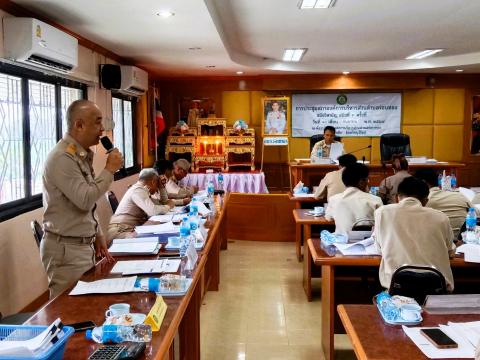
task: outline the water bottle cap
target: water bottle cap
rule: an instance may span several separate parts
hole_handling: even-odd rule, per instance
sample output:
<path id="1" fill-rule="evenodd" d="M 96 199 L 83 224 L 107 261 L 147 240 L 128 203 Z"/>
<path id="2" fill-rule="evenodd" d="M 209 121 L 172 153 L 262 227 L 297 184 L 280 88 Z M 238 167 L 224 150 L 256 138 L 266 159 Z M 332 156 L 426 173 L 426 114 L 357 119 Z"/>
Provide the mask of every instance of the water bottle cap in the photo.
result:
<path id="1" fill-rule="evenodd" d="M 182 221 L 187 221 L 188 219 L 188 217 L 183 217 Z"/>
<path id="2" fill-rule="evenodd" d="M 475 208 L 471 207 L 470 209 L 469 207 L 469 211 L 475 211 Z"/>
<path id="3" fill-rule="evenodd" d="M 92 340 L 92 330 L 86 330 L 85 337 L 85 339 Z"/>

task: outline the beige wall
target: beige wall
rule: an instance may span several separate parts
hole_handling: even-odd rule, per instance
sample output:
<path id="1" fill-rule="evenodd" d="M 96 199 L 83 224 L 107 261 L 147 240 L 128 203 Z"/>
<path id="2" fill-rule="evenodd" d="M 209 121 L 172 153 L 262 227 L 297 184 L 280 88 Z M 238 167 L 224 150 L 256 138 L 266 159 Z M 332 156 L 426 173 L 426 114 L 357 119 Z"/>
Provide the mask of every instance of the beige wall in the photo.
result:
<path id="1" fill-rule="evenodd" d="M 19 311 L 46 291 L 47 287 L 47 279 L 39 255 L 39 251 L 33 237 L 30 227 L 30 222 L 35 219 L 41 222 L 44 210 L 40 208 L 0 223 L 0 275 L 0 312 L 5 316 Z M 109 59 L 89 49 L 79 46 L 79 66 L 71 75 L 90 83 L 88 90 L 88 99 L 97 103 L 101 109 L 108 124 L 112 118 L 111 101 L 111 92 L 98 88 L 98 63 L 115 63 Z M 98 210 L 101 226 L 105 230 L 111 216 L 111 210 L 105 197 L 98 201 Z M 132 176 L 115 182 L 112 186 L 112 190 L 121 198 L 129 185 L 136 181 L 137 176 Z M 91 149 L 96 152 L 94 167 L 97 174 L 104 167 L 106 158 L 105 152 L 100 145 Z M 0 57 L 3 56 L 3 34 L 0 28 Z M 0 11 L 0 17 L 10 16 L 4 12 Z"/>

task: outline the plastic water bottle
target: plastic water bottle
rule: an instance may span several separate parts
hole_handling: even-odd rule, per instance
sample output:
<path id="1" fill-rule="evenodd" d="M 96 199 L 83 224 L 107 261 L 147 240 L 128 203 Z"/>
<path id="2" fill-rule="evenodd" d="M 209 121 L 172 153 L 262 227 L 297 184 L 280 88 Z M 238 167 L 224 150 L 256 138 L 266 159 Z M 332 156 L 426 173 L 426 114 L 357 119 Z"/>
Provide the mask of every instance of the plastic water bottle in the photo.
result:
<path id="1" fill-rule="evenodd" d="M 378 295 L 377 296 L 376 300 L 380 310 L 384 318 L 389 321 L 394 321 L 399 317 L 400 313 L 400 309 L 392 302 L 391 297 L 387 292 L 383 292 Z"/>
<path id="2" fill-rule="evenodd" d="M 323 148 L 319 148 L 317 151 L 317 156 L 318 158 L 322 158 L 323 156 Z"/>
<path id="3" fill-rule="evenodd" d="M 466 243 L 474 244 L 477 243 L 476 235 L 476 231 L 477 217 L 474 208 L 470 208 L 468 211 L 466 218 L 466 235 L 465 237 Z"/>
<path id="4" fill-rule="evenodd" d="M 438 176 L 438 186 L 441 190 L 442 189 L 443 181 L 443 176 L 441 172 Z"/>
<path id="5" fill-rule="evenodd" d="M 152 338 L 152 333 L 151 326 L 146 324 L 139 324 L 134 326 L 116 325 L 105 325 L 86 331 L 85 338 L 91 340 L 93 340 L 98 343 L 119 343 L 127 341 L 134 342 L 150 342 Z"/>
<path id="6" fill-rule="evenodd" d="M 196 216 L 193 210 L 190 210 L 188 221 L 190 226 L 190 231 L 192 232 L 198 229 L 199 225 L 199 220 L 197 214 Z"/>
<path id="7" fill-rule="evenodd" d="M 214 185 L 213 181 L 208 181 L 207 188 L 208 198 L 211 199 L 213 198 L 214 194 Z"/>
<path id="8" fill-rule="evenodd" d="M 180 225 L 180 257 L 184 257 L 186 253 L 190 240 L 190 225 L 187 217 L 184 217 Z"/>
<path id="9" fill-rule="evenodd" d="M 451 190 L 455 190 L 457 187 L 457 181 L 456 177 L 454 173 L 452 173 L 451 176 L 450 180 L 451 182 Z"/>
<path id="10" fill-rule="evenodd" d="M 194 213 L 195 216 L 198 216 L 198 201 L 196 197 L 194 196 L 190 204 L 190 211 Z"/>
<path id="11" fill-rule="evenodd" d="M 224 178 L 222 173 L 220 172 L 218 175 L 217 182 L 218 180 L 218 190 L 224 190 Z"/>

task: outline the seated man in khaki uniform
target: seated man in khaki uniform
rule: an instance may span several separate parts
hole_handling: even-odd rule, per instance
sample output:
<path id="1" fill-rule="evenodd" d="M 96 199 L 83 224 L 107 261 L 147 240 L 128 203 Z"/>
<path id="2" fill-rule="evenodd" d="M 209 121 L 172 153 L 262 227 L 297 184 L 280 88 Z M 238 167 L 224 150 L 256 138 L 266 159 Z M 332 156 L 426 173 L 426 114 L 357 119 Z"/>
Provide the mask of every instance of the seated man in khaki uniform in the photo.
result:
<path id="1" fill-rule="evenodd" d="M 407 177 L 399 184 L 397 197 L 398 203 L 383 206 L 375 211 L 375 226 L 374 233 L 376 245 L 382 256 L 379 272 L 380 284 L 386 288 L 390 287 L 391 278 L 396 269 L 403 265 L 434 266 L 445 276 L 447 287 L 451 292 L 454 286 L 453 277 L 450 265 L 449 256 L 454 256 L 453 234 L 447 216 L 441 212 L 424 206 L 428 200 L 429 189 L 425 182 L 415 177 Z"/>
<path id="2" fill-rule="evenodd" d="M 438 186 L 438 176 L 434 169 L 420 169 L 415 172 L 415 176 L 425 182 L 429 188 L 428 202 L 425 206 L 441 211 L 448 217 L 455 239 L 458 237 L 460 230 L 466 219 L 466 216 L 469 208 L 474 207 L 470 201 L 465 196 L 458 192 L 446 191 L 441 190 Z M 478 216 L 480 215 L 478 210 L 475 207 Z"/>
<path id="3" fill-rule="evenodd" d="M 86 100 L 79 100 L 72 103 L 67 111 L 67 132 L 51 151 L 46 161 L 43 176 L 44 235 L 40 247 L 41 258 L 48 276 L 50 295 L 53 298 L 75 282 L 88 270 L 95 265 L 95 255 L 105 257 L 110 261 L 114 261 L 107 249 L 107 245 L 98 222 L 96 211 L 96 202 L 109 188 L 113 180 L 113 174 L 123 166 L 123 157 L 116 148 L 108 154 L 104 170 L 96 177 L 93 168 L 93 152 L 90 147 L 98 144 L 103 130 L 101 110 L 93 103 Z"/>
<path id="4" fill-rule="evenodd" d="M 332 143 L 338 143 L 335 140 L 335 135 L 336 129 L 332 126 L 326 126 L 324 129 L 324 139 L 314 144 L 312 149 L 310 158 L 312 163 L 317 161 L 319 157 L 320 158 L 330 158 L 330 149 Z M 320 149 L 322 154 L 323 155 L 318 156 Z"/>
<path id="5" fill-rule="evenodd" d="M 321 181 L 317 189 L 314 194 L 315 198 L 320 199 L 330 199 L 331 196 L 341 193 L 346 189 L 344 184 L 342 180 L 342 176 L 343 170 L 346 166 L 356 163 L 357 159 L 354 155 L 350 154 L 346 154 L 338 157 L 339 166 L 339 170 L 329 172 L 325 176 Z"/>
<path id="6" fill-rule="evenodd" d="M 382 199 L 384 204 L 389 204 L 396 203 L 396 196 L 399 183 L 406 177 L 411 176 L 408 171 L 408 162 L 404 156 L 394 155 L 392 158 L 392 168 L 394 172 L 394 175 L 388 177 L 382 181 L 379 187 L 378 194 Z"/>
<path id="7" fill-rule="evenodd" d="M 374 215 L 374 211 L 378 208 L 383 205 L 380 197 L 368 193 L 368 181 L 369 169 L 365 164 L 355 163 L 346 167 L 343 171 L 342 176 L 342 180 L 347 189 L 343 192 L 332 196 L 329 201 L 325 217 L 329 220 L 335 219 L 336 228 L 335 233 L 346 233 L 352 230 L 353 225 L 368 225 L 373 223 Z"/>
<path id="8" fill-rule="evenodd" d="M 163 183 L 157 172 L 151 168 L 146 168 L 141 170 L 138 181 L 129 188 L 121 200 L 116 211 L 111 218 L 108 230 L 109 242 L 116 238 L 121 238 L 132 237 L 135 230 L 135 226 L 143 224 L 150 216 L 167 213 L 174 205 L 173 201 L 169 199 Z"/>
<path id="9" fill-rule="evenodd" d="M 154 168 L 157 172 L 161 178 L 165 178 L 166 180 L 165 185 L 173 175 L 173 171 L 174 167 L 172 162 L 168 160 L 157 160 L 154 165 Z M 175 206 L 181 206 L 186 205 L 190 202 L 191 198 L 187 195 L 186 197 L 178 199 L 174 198 L 170 199 L 174 202 Z M 167 195 L 168 197 L 168 192 Z"/>
<path id="10" fill-rule="evenodd" d="M 173 167 L 174 166 L 172 174 L 167 183 L 166 188 L 169 198 L 178 200 L 186 198 L 190 198 L 198 191 L 198 187 L 194 186 L 192 187 L 180 185 L 179 181 L 186 177 L 190 168 L 190 163 L 185 159 L 179 159 L 173 163 Z"/>

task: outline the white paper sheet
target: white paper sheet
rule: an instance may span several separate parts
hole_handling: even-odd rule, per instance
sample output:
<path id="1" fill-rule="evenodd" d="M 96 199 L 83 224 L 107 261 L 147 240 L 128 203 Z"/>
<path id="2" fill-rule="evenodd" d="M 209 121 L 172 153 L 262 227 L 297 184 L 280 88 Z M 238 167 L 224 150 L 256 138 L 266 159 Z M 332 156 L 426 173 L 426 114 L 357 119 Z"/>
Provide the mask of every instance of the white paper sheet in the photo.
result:
<path id="1" fill-rule="evenodd" d="M 135 231 L 139 234 L 155 233 L 156 234 L 165 233 L 169 233 L 178 232 L 179 230 L 179 226 L 174 225 L 171 221 L 166 223 L 153 225 L 143 225 L 135 227 Z"/>
<path id="2" fill-rule="evenodd" d="M 312 193 L 299 193 L 298 194 L 294 194 L 292 195 L 296 198 L 314 198 L 314 194 Z"/>
<path id="3" fill-rule="evenodd" d="M 120 273 L 123 275 L 144 274 L 165 273 L 173 273 L 177 272 L 180 265 L 180 259 L 163 259 L 161 260 L 144 260 L 118 261 L 112 269 L 110 273 Z"/>
<path id="4" fill-rule="evenodd" d="M 141 237 L 138 238 L 114 239 L 110 248 L 109 247 L 109 251 L 112 255 L 123 254 L 154 254 L 158 250 L 159 246 L 157 237 Z"/>
<path id="5" fill-rule="evenodd" d="M 182 220 L 182 214 L 178 214 L 168 213 L 169 214 L 159 215 L 155 215 L 150 217 L 149 220 L 151 221 L 155 221 L 164 223 L 169 222 L 178 222 Z"/>
<path id="6" fill-rule="evenodd" d="M 340 142 L 335 142 L 330 145 L 330 152 L 329 156 L 331 160 L 336 160 L 343 154 L 344 148 L 343 144 Z"/>
<path id="7" fill-rule="evenodd" d="M 189 245 L 186 252 L 187 257 L 188 261 L 187 263 L 187 267 L 189 270 L 193 270 L 195 266 L 198 259 L 198 255 L 196 250 L 195 248 L 195 244 L 192 240 Z"/>
<path id="8" fill-rule="evenodd" d="M 105 279 L 91 282 L 78 281 L 77 285 L 72 290 L 68 295 L 78 295 L 100 293 L 120 293 L 131 292 L 135 291 L 134 287 L 137 277 L 133 275 L 132 277 L 120 278 Z"/>
<path id="9" fill-rule="evenodd" d="M 472 190 L 468 188 L 463 187 L 459 187 L 458 189 L 461 194 L 463 195 L 471 202 L 475 196 L 475 192 Z"/>
<path id="10" fill-rule="evenodd" d="M 212 212 L 201 202 L 197 202 L 198 208 L 198 213 L 202 216 L 206 216 L 210 214 Z"/>
<path id="11" fill-rule="evenodd" d="M 367 239 L 353 243 L 341 244 L 343 243 L 334 243 L 333 245 L 338 248 L 340 252 L 344 255 L 381 255 L 376 248 L 373 237 L 366 238 Z"/>
<path id="12" fill-rule="evenodd" d="M 480 245 L 474 244 L 463 244 L 456 249 L 456 254 L 460 254 L 463 253 L 465 262 L 467 262 L 480 263 Z"/>
<path id="13" fill-rule="evenodd" d="M 414 342 L 424 355 L 431 359 L 454 358 L 475 358 L 475 347 L 465 338 L 461 334 L 457 333 L 455 328 L 443 325 L 440 325 L 441 330 L 443 331 L 458 344 L 458 348 L 448 349 L 438 349 L 424 336 L 420 332 L 421 327 L 411 327 L 401 326 L 407 336 Z"/>

